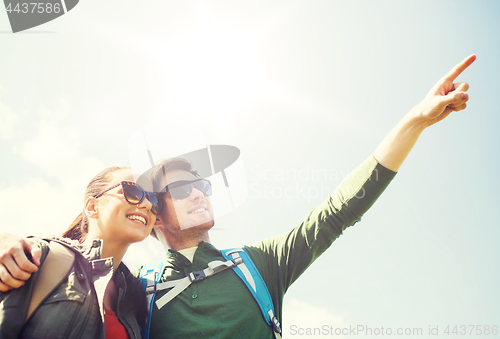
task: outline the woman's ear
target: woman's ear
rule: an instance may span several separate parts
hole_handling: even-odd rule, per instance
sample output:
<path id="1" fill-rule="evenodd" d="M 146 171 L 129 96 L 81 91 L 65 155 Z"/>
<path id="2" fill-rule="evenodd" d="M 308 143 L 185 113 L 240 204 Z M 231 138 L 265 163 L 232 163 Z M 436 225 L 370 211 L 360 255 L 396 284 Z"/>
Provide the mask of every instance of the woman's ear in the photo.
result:
<path id="1" fill-rule="evenodd" d="M 98 213 L 98 203 L 96 198 L 92 197 L 88 197 L 85 203 L 84 211 L 86 215 L 88 218 L 97 219 L 99 214 Z"/>

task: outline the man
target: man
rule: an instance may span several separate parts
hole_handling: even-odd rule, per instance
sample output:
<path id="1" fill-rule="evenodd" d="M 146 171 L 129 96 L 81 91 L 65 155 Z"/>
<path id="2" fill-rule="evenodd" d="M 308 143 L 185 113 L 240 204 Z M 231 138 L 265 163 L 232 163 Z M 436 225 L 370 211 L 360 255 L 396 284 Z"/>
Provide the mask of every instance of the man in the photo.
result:
<path id="1" fill-rule="evenodd" d="M 374 154 L 345 179 L 330 197 L 317 207 L 298 225 L 289 232 L 282 235 L 266 239 L 244 248 L 258 269 L 271 295 L 277 318 L 281 322 L 283 297 L 287 289 L 322 252 L 348 227 L 354 225 L 371 206 L 391 181 L 424 129 L 447 117 L 451 112 L 466 109 L 468 83 L 452 83 L 476 58 L 473 54 L 462 61 L 436 84 L 422 102 L 413 108 L 394 128 L 376 149 Z M 231 269 L 190 285 L 163 307 L 152 307 L 151 338 L 236 338 L 241 337 L 274 338 L 273 330 L 264 320 L 259 308 L 246 287 Z M 208 232 L 214 225 L 212 208 L 209 196 L 209 187 L 196 176 L 188 163 L 174 159 L 158 165 L 153 170 L 154 184 L 157 190 L 165 189 L 165 208 L 155 229 L 156 236 L 169 248 L 161 281 L 168 281 L 184 278 L 192 272 L 205 269 L 209 263 L 215 260 L 224 261 L 219 251 L 211 244 Z M 30 252 L 36 265 L 39 254 L 32 241 L 4 235 L 0 245 L 0 290 L 18 287 L 38 268 L 26 259 L 24 251 Z M 157 293 L 155 300 L 159 300 L 166 294 L 168 290 Z"/>

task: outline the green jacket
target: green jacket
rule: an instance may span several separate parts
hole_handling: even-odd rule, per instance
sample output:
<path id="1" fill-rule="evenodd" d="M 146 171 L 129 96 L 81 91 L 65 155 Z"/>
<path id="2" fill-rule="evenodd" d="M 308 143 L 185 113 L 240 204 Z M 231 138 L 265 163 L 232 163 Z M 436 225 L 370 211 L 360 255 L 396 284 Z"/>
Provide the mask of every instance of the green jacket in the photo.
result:
<path id="1" fill-rule="evenodd" d="M 305 271 L 307 267 L 337 239 L 347 227 L 354 225 L 372 205 L 384 190 L 396 174 L 382 166 L 370 157 L 344 180 L 331 196 L 313 210 L 305 219 L 289 232 L 260 241 L 250 246 L 244 246 L 264 279 L 273 300 L 276 317 L 282 322 L 283 297 L 290 285 Z M 230 268 L 211 277 L 191 285 L 161 309 L 153 306 L 150 337 L 154 339 L 165 338 L 274 338 L 271 328 L 265 321 L 256 302 L 244 284 Z M 215 260 L 224 261 L 219 251 L 211 244 L 202 242 L 196 252 L 192 263 L 180 253 L 169 250 L 166 259 L 166 267 L 161 281 L 173 280 L 183 278 L 193 271 L 205 269 L 208 263 Z M 156 294 L 157 300 L 168 291 L 164 291 Z"/>

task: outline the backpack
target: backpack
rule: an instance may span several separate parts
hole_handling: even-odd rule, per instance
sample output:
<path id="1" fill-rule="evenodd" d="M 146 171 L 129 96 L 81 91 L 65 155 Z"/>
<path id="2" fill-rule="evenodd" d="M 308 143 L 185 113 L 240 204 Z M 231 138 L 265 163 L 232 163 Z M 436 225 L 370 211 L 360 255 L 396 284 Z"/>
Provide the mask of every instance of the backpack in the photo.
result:
<path id="1" fill-rule="evenodd" d="M 166 289 L 173 288 L 155 302 L 159 309 L 165 305 L 179 294 L 191 284 L 201 280 L 205 279 L 226 269 L 231 268 L 245 284 L 256 301 L 267 324 L 271 326 L 276 339 L 281 339 L 281 329 L 280 324 L 274 314 L 274 308 L 270 294 L 258 270 L 248 254 L 241 248 L 229 249 L 220 251 L 226 262 L 216 260 L 209 263 L 206 269 L 192 272 L 185 278 L 160 283 L 161 278 L 164 270 L 164 261 L 158 261 L 152 262 L 142 267 L 139 276 L 141 280 L 143 289 L 146 291 L 148 302 L 149 313 L 147 323 L 143 331 L 142 338 L 149 339 L 150 323 L 153 306 L 154 296 L 157 292 Z"/>
<path id="2" fill-rule="evenodd" d="M 73 264 L 75 256 L 74 252 L 65 246 L 55 241 L 50 241 L 49 246 L 49 251 L 42 265 L 41 266 L 37 281 L 35 282 L 29 304 L 25 322 L 26 323 L 37 308 L 62 281 L 68 274 Z"/>

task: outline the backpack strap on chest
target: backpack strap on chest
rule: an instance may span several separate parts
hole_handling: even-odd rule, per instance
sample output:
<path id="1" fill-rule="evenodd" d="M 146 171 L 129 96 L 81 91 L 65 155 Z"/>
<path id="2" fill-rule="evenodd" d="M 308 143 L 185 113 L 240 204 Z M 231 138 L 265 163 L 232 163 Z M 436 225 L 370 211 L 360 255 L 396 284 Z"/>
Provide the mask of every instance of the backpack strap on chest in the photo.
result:
<path id="1" fill-rule="evenodd" d="M 235 259 L 230 259 L 225 262 L 216 260 L 209 263 L 207 269 L 192 272 L 186 277 L 181 279 L 160 283 L 155 285 L 154 289 L 146 290 L 146 293 L 154 293 L 165 289 L 172 288 L 172 289 L 156 301 L 156 306 L 160 309 L 184 290 L 190 285 L 195 282 L 201 281 L 227 269 L 228 268 L 233 268 L 242 263 L 244 261 L 240 258 Z"/>
<path id="2" fill-rule="evenodd" d="M 149 339 L 150 323 L 155 293 L 170 288 L 173 288 L 155 302 L 159 310 L 193 283 L 203 280 L 212 276 L 229 268 L 233 268 L 234 271 L 245 284 L 258 304 L 263 316 L 265 320 L 272 328 L 276 339 L 281 339 L 281 329 L 280 324 L 274 314 L 274 308 L 272 300 L 268 290 L 258 270 L 246 252 L 240 248 L 236 249 L 222 250 L 221 254 L 227 260 L 224 262 L 217 260 L 210 262 L 206 269 L 192 272 L 185 278 L 163 282 L 160 283 L 164 269 L 164 265 L 163 261 L 150 263 L 142 267 L 140 274 L 143 288 L 146 292 L 148 300 L 149 316 L 142 337 Z"/>
<path id="3" fill-rule="evenodd" d="M 282 332 L 280 323 L 274 314 L 274 306 L 268 289 L 260 273 L 251 259 L 247 252 L 240 248 L 236 248 L 234 249 L 221 250 L 221 253 L 225 259 L 232 259 L 243 258 L 243 263 L 233 268 L 234 271 L 246 285 L 257 303 L 266 322 L 272 327 L 276 339 L 281 339 L 281 334 Z"/>

